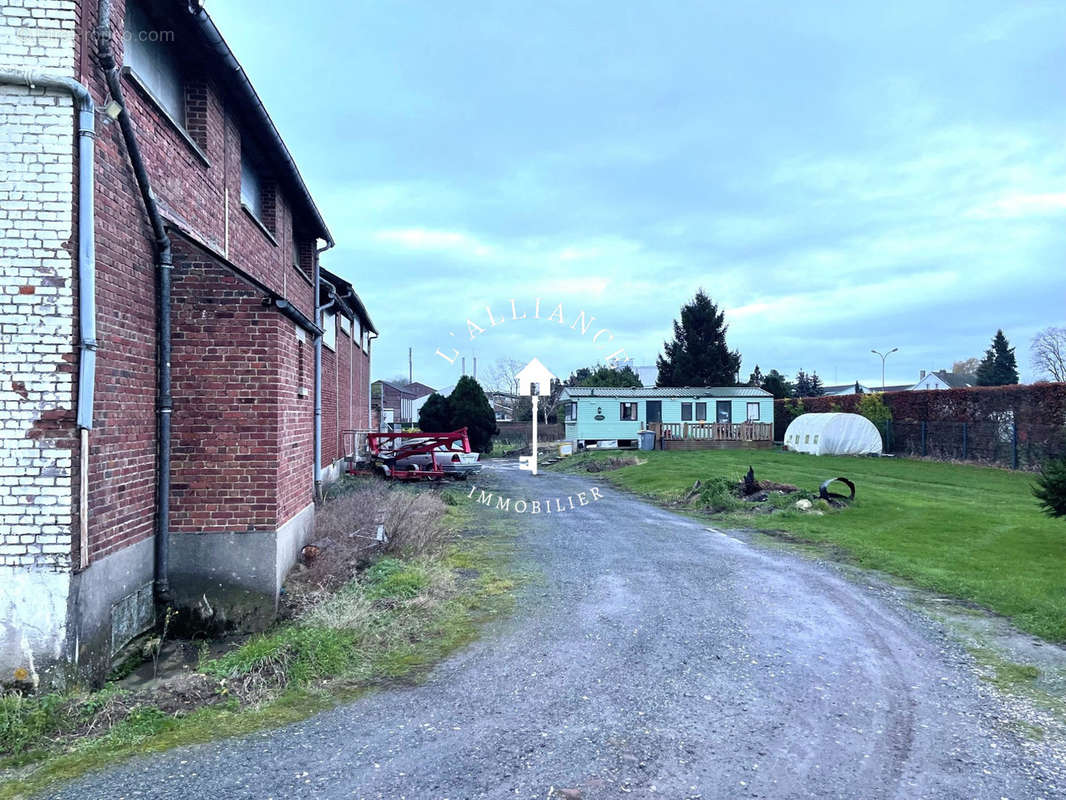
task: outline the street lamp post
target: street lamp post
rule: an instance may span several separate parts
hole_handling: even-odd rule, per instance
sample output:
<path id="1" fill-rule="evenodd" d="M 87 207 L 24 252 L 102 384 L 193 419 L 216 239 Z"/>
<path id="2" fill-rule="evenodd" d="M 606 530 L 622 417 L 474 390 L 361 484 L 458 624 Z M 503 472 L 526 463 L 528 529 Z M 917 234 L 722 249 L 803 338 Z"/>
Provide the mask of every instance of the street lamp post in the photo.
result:
<path id="1" fill-rule="evenodd" d="M 881 357 L 882 361 L 882 394 L 885 390 L 885 362 L 888 356 L 898 351 L 899 347 L 895 347 L 885 353 L 882 353 L 875 349 L 871 350 L 872 353 Z"/>

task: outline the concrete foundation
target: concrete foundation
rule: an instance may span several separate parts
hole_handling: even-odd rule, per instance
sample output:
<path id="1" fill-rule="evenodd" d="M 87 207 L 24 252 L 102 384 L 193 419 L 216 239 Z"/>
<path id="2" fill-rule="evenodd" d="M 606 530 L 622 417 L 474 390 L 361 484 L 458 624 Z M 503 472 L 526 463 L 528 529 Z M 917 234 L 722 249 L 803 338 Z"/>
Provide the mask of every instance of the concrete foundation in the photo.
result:
<path id="1" fill-rule="evenodd" d="M 313 527 L 314 505 L 309 504 L 276 531 L 255 532 L 185 533 L 172 535 L 170 541 L 170 581 L 175 607 L 189 612 L 188 624 L 216 633 L 261 630 L 269 625 L 275 617 L 281 585 L 286 575 L 294 564 Z"/>
<path id="2" fill-rule="evenodd" d="M 36 688 L 40 683 L 52 683 L 52 673 L 68 660 L 68 608 L 72 577 L 70 573 L 27 569 L 20 567 L 0 567 L 0 686 L 20 686 Z"/>
<path id="3" fill-rule="evenodd" d="M 93 563 L 85 570 L 73 577 L 70 614 L 73 634 L 72 649 L 78 673 L 94 681 L 99 680 L 109 672 L 113 655 L 133 638 L 151 628 L 156 620 L 152 588 L 154 573 L 154 537 L 118 551 Z"/>

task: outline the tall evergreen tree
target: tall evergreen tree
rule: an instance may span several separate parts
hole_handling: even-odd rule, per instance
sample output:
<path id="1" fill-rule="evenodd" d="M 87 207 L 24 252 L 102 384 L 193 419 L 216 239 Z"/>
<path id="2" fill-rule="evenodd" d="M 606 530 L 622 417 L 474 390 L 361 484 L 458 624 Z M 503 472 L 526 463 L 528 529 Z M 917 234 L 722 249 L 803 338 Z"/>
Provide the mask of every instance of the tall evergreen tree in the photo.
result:
<path id="1" fill-rule="evenodd" d="M 761 385 L 761 388 L 771 393 L 775 399 L 783 399 L 791 396 L 793 389 L 792 384 L 780 373 L 776 369 L 772 369 L 766 376 Z"/>
<path id="2" fill-rule="evenodd" d="M 665 343 L 664 354 L 657 359 L 658 373 L 657 386 L 664 387 L 695 386 L 732 386 L 736 384 L 741 361 L 740 352 L 729 350 L 726 341 L 728 326 L 724 320 L 724 315 L 701 288 L 691 302 L 682 307 L 680 320 L 674 320 L 674 340 Z"/>
<path id="3" fill-rule="evenodd" d="M 810 392 L 809 396 L 813 397 L 824 396 L 825 392 L 824 385 L 817 373 L 818 372 L 812 372 L 810 376 Z"/>
<path id="4" fill-rule="evenodd" d="M 761 387 L 765 379 L 765 377 L 761 371 L 760 367 L 756 365 L 755 369 L 750 375 L 746 385 L 756 387 Z"/>
<path id="5" fill-rule="evenodd" d="M 434 391 L 422 406 L 419 412 L 418 427 L 422 432 L 447 432 L 452 430 L 451 425 L 452 413 L 448 399 Z"/>
<path id="6" fill-rule="evenodd" d="M 797 373 L 795 382 L 793 388 L 793 396 L 799 398 L 811 396 L 811 377 L 801 368 Z"/>
<path id="7" fill-rule="evenodd" d="M 492 407 L 478 382 L 470 376 L 462 376 L 447 400 L 451 411 L 451 430 L 466 427 L 472 449 L 482 453 L 489 453 L 492 449 L 492 437 L 499 433 Z"/>
<path id="8" fill-rule="evenodd" d="M 1002 330 L 997 330 L 991 346 L 986 352 L 985 356 L 977 368 L 977 386 L 1000 386 L 1018 384 L 1019 378 L 1014 350 L 1010 345 Z"/>

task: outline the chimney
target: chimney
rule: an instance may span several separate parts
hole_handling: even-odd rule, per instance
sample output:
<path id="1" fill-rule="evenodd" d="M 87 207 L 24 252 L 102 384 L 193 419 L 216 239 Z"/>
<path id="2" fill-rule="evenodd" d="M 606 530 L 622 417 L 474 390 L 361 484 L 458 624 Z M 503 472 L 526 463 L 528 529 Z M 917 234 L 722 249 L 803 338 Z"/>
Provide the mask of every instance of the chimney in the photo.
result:
<path id="1" fill-rule="evenodd" d="M 922 380 L 926 377 L 927 373 L 926 370 L 922 369 L 924 370 L 920 370 L 920 380 Z"/>

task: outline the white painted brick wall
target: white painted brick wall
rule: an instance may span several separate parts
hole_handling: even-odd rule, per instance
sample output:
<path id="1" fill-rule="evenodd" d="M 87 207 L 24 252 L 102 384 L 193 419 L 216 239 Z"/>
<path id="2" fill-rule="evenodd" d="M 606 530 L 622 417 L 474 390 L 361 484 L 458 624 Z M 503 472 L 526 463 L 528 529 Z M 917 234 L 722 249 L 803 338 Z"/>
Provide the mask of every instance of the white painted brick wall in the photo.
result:
<path id="1" fill-rule="evenodd" d="M 52 441 L 28 436 L 44 412 L 71 407 L 74 385 L 75 330 L 73 325 L 76 240 L 73 236 L 75 117 L 73 101 L 67 95 L 22 87 L 0 86 L 0 568 L 24 567 L 62 572 L 71 569 L 72 501 L 72 454 Z M 55 75 L 73 75 L 75 51 L 75 3 L 71 0 L 4 0 L 0 13 L 0 69 L 35 69 Z"/>

